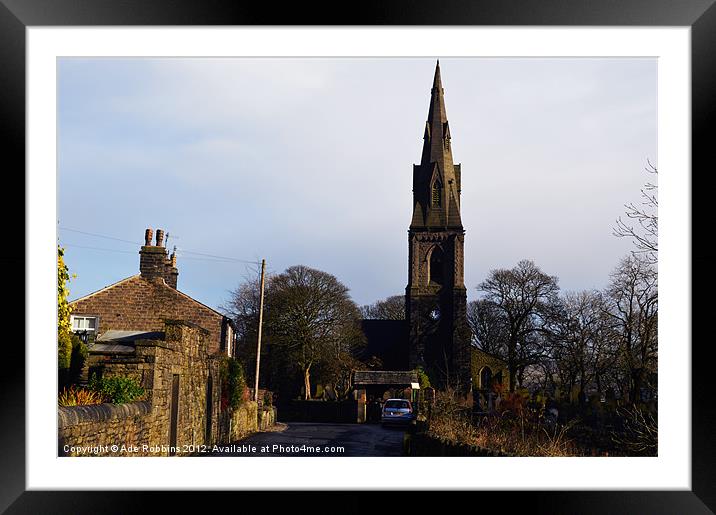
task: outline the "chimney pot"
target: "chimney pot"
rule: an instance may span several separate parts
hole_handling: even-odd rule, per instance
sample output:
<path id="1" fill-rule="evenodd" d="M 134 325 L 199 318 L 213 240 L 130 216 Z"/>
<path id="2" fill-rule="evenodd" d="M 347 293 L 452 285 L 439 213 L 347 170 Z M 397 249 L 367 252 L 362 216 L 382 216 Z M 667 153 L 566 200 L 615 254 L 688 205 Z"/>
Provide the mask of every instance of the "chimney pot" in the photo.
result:
<path id="1" fill-rule="evenodd" d="M 164 237 L 164 231 L 160 229 L 157 229 L 156 234 L 156 246 L 163 247 L 164 241 L 163 243 Z"/>
<path id="2" fill-rule="evenodd" d="M 151 246 L 152 243 L 153 231 L 151 228 L 147 228 L 145 232 L 145 246 Z"/>

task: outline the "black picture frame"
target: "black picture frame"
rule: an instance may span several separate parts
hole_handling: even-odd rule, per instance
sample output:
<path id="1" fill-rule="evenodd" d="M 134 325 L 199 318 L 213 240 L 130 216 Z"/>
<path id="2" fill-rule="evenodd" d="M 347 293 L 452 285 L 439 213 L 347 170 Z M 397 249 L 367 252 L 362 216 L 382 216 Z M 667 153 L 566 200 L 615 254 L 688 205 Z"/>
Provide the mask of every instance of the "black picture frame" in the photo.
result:
<path id="1" fill-rule="evenodd" d="M 716 432 L 713 387 L 708 383 L 712 342 L 697 336 L 711 309 L 710 302 L 698 302 L 697 292 L 711 291 L 715 281 L 707 268 L 714 255 L 703 239 L 710 219 L 707 200 L 713 164 L 709 126 L 716 118 L 716 0 L 463 0 L 363 1 L 349 5 L 341 2 L 297 2 L 278 6 L 271 3 L 245 3 L 213 0 L 0 0 L 0 96 L 2 139 L 6 200 L 3 204 L 5 227 L 16 229 L 17 235 L 7 238 L 2 260 L 6 274 L 6 296 L 15 306 L 25 279 L 15 271 L 25 269 L 24 232 L 17 221 L 19 208 L 8 201 L 10 197 L 23 198 L 25 158 L 25 29 L 32 26 L 197 25 L 528 25 L 585 26 L 687 26 L 691 28 L 692 114 L 692 171 L 692 211 L 692 276 L 699 278 L 692 290 L 693 344 L 683 341 L 685 350 L 691 345 L 692 367 L 692 491 L 568 491 L 480 492 L 468 499 L 465 508 L 508 502 L 512 512 L 518 505 L 531 512 L 560 513 L 712 513 L 716 508 L 716 445 L 712 436 Z M 25 482 L 25 349 L 19 344 L 20 336 L 13 331 L 6 335 L 0 404 L 2 411 L 1 437 L 0 508 L 9 513 L 144 513 L 151 502 L 161 501 L 164 511 L 198 504 L 206 508 L 239 501 L 244 510 L 256 502 L 267 502 L 266 493 L 226 492 L 113 492 L 26 491 Z M 365 511 L 377 505 L 362 492 L 349 492 L 339 500 L 345 512 Z M 411 502 L 419 506 L 421 493 L 410 492 Z M 272 506 L 284 496 L 271 493 Z M 457 510 L 462 500 L 450 501 Z M 26 323 L 31 323 L 29 312 L 25 314 Z M 27 340 L 24 345 L 42 345 Z"/>

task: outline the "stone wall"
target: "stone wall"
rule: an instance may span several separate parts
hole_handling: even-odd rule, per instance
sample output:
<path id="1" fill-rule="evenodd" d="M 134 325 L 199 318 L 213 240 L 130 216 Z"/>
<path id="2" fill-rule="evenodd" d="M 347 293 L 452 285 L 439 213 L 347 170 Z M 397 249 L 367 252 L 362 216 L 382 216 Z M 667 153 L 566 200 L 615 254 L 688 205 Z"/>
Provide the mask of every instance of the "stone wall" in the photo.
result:
<path id="1" fill-rule="evenodd" d="M 121 456 L 135 455 L 131 448 L 139 447 L 140 451 L 139 455 L 148 455 L 150 442 L 149 436 L 152 424 L 157 423 L 151 412 L 151 403 L 144 401 L 118 405 L 108 404 L 66 407 L 59 407 L 58 418 L 59 437 L 58 442 L 58 456 L 104 455 Z M 119 446 L 116 451 L 111 450 L 113 445 Z"/>
<path id="2" fill-rule="evenodd" d="M 276 423 L 277 411 L 276 407 L 271 406 L 267 407 L 265 406 L 258 411 L 258 431 L 265 431 Z"/>
<path id="3" fill-rule="evenodd" d="M 59 441 L 65 446 L 128 444 L 140 446 L 147 444 L 161 447 L 138 452 L 132 455 L 164 456 L 174 454 L 170 448 L 172 401 L 172 387 L 175 377 L 178 382 L 178 395 L 176 427 L 176 454 L 181 454 L 195 446 L 212 444 L 218 441 L 220 398 L 219 358 L 208 354 L 207 346 L 209 332 L 191 323 L 180 321 L 167 321 L 164 326 L 165 340 L 136 340 L 134 353 L 97 354 L 90 351 L 89 362 L 90 374 L 97 373 L 103 377 L 120 376 L 136 377 L 145 390 L 145 402 L 120 405 L 61 407 L 59 411 Z M 109 448 L 94 455 L 118 455 Z"/>
<path id="4" fill-rule="evenodd" d="M 258 407 L 256 401 L 248 401 L 243 403 L 231 413 L 231 421 L 229 441 L 234 442 L 258 430 Z"/>

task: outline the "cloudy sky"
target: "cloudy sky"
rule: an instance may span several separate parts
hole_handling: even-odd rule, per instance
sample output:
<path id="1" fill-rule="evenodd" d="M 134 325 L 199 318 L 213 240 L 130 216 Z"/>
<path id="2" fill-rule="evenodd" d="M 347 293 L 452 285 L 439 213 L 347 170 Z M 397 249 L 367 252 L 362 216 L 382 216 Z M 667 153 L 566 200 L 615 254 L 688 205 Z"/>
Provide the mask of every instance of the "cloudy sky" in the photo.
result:
<path id="1" fill-rule="evenodd" d="M 70 271 L 78 276 L 70 284 L 72 300 L 138 272 L 138 251 L 146 227 L 165 229 L 178 249 L 179 289 L 216 308 L 254 267 L 243 262 L 266 258 L 270 272 L 279 272 L 297 263 L 330 272 L 350 288 L 354 300 L 361 305 L 404 292 L 407 279 L 407 230 L 411 216 L 412 163 L 419 162 L 435 58 L 325 59 L 72 59 L 58 61 L 58 232 Z M 619 259 L 632 249 L 629 241 L 612 236 L 612 227 L 627 201 L 639 201 L 639 190 L 650 176 L 643 170 L 648 159 L 657 164 L 657 64 L 655 59 L 594 59 L 440 58 L 455 160 L 463 169 L 462 218 L 466 230 L 465 277 L 469 298 L 478 298 L 476 287 L 492 269 L 514 266 L 521 258 L 533 259 L 546 273 L 558 276 L 562 290 L 602 288 Z"/>

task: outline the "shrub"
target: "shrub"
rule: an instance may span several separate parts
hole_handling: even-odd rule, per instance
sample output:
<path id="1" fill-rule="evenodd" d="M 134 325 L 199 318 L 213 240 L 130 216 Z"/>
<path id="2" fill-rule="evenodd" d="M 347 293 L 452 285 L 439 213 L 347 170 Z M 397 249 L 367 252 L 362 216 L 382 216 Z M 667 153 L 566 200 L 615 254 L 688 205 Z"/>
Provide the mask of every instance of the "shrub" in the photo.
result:
<path id="1" fill-rule="evenodd" d="M 269 391 L 264 391 L 263 400 L 263 404 L 266 406 L 272 406 L 273 402 L 273 396 L 271 392 Z"/>
<path id="2" fill-rule="evenodd" d="M 419 366 L 414 370 L 417 372 L 419 385 L 422 390 L 431 386 L 430 380 L 428 375 L 423 368 Z"/>
<path id="3" fill-rule="evenodd" d="M 431 410 L 431 414 L 429 422 L 429 431 L 443 439 L 455 442 L 467 443 L 474 435 L 474 429 L 471 423 L 471 408 L 459 394 L 451 389 L 445 390 L 436 390 L 434 404 Z"/>
<path id="4" fill-rule="evenodd" d="M 222 386 L 221 391 L 221 409 L 223 410 L 230 406 L 232 409 L 236 409 L 244 402 L 249 401 L 249 390 L 247 385 L 243 368 L 240 362 L 234 358 L 227 358 L 221 362 L 220 373 Z"/>
<path id="5" fill-rule="evenodd" d="M 89 386 L 90 390 L 99 393 L 109 402 L 116 404 L 122 404 L 137 401 L 143 396 L 145 392 L 136 378 L 123 376 L 118 376 L 106 378 L 99 378 L 94 374 L 90 381 Z"/>
<path id="6" fill-rule="evenodd" d="M 67 284 L 70 279 L 70 275 L 67 266 L 64 262 L 64 249 L 58 245 L 57 250 L 57 269 L 58 277 L 57 290 L 58 312 L 58 368 L 65 371 L 70 368 L 70 362 L 72 350 L 70 314 L 71 310 L 67 298 L 69 294 Z"/>
<path id="7" fill-rule="evenodd" d="M 104 396 L 99 392 L 84 388 L 76 388 L 73 386 L 63 389 L 58 396 L 58 402 L 60 406 L 73 406 L 84 405 L 99 404 L 104 402 Z"/>
<path id="8" fill-rule="evenodd" d="M 473 420 L 470 408 L 462 397 L 453 391 L 436 391 L 435 405 L 429 423 L 429 433 L 444 441 L 475 446 L 518 456 L 569 456 L 578 455 L 579 451 L 566 434 L 571 427 L 545 423 L 542 410 L 529 408 L 523 391 L 505 395 L 496 414 L 483 417 L 479 420 Z"/>
<path id="9" fill-rule="evenodd" d="M 619 408 L 618 414 L 621 419 L 621 423 L 622 427 L 620 431 L 612 431 L 612 441 L 624 452 L 628 455 L 643 456 L 656 456 L 658 452 L 658 433 L 657 418 L 654 414 L 639 406 Z"/>
<path id="10" fill-rule="evenodd" d="M 71 351 L 69 367 L 69 378 L 72 383 L 77 383 L 79 380 L 84 366 L 88 356 L 88 349 L 86 344 L 76 335 L 72 335 L 71 340 Z"/>
<path id="11" fill-rule="evenodd" d="M 529 398 L 530 397 L 523 392 L 518 391 L 514 392 L 509 392 L 504 395 L 497 409 L 503 415 L 509 412 L 510 414 L 521 417 L 527 408 Z"/>
<path id="12" fill-rule="evenodd" d="M 72 341 L 70 333 L 64 332 L 58 334 L 58 369 L 69 369 L 71 363 L 72 345 Z"/>

